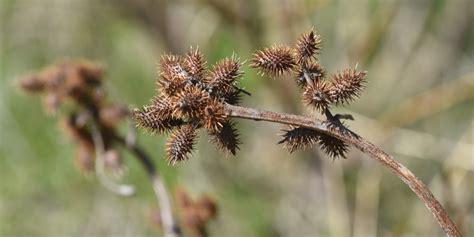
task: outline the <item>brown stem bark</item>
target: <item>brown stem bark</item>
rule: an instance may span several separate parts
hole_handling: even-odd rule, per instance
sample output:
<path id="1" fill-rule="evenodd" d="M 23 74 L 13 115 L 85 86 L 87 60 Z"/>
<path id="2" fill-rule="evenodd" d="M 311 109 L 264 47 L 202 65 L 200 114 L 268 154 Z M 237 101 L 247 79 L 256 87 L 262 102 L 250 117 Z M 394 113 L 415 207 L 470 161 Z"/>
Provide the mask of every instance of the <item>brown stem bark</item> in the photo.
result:
<path id="1" fill-rule="evenodd" d="M 236 106 L 227 104 L 226 108 L 228 116 L 238 118 L 249 119 L 257 121 L 266 121 L 283 124 L 299 126 L 319 131 L 342 140 L 350 144 L 388 168 L 408 186 L 421 200 L 434 216 L 441 227 L 448 236 L 453 237 L 457 237 L 461 236 L 459 231 L 449 216 L 447 212 L 422 181 L 415 176 L 411 171 L 397 161 L 391 156 L 373 144 L 346 128 L 338 129 L 331 127 L 329 122 L 322 121 L 307 117 L 297 115 L 278 113 L 250 108 Z"/>

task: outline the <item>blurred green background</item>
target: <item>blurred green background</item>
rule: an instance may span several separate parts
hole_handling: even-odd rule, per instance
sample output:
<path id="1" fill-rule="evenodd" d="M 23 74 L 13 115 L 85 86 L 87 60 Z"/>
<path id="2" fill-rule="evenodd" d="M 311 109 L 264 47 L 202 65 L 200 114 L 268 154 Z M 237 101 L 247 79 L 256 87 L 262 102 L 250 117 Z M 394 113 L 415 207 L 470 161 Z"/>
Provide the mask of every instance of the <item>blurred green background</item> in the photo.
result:
<path id="1" fill-rule="evenodd" d="M 335 110 L 351 113 L 356 119 L 348 124 L 352 129 L 392 154 L 422 179 L 445 206 L 466 237 L 474 235 L 474 48 L 474 4 L 472 0 L 428 0 L 412 1 L 368 0 L 345 1 L 273 0 L 244 1 L 208 0 L 0 0 L 0 236 L 161 236 L 161 231 L 153 227 L 147 218 L 150 209 L 157 206 L 146 175 L 134 159 L 127 157 L 128 172 L 123 182 L 137 185 L 138 195 L 129 198 L 119 197 L 105 190 L 93 175 L 83 175 L 73 164 L 73 145 L 61 133 L 54 118 L 45 115 L 38 97 L 26 96 L 15 88 L 14 79 L 62 59 L 84 58 L 103 63 L 107 68 L 107 84 L 110 96 L 118 102 L 134 107 L 146 104 L 155 92 L 156 64 L 164 52 L 182 53 L 191 46 L 199 46 L 211 64 L 234 53 L 242 59 L 249 59 L 255 49 L 275 43 L 293 44 L 300 33 L 314 26 L 323 39 L 321 61 L 329 72 L 354 66 L 368 71 L 369 84 L 363 96 L 349 107 Z M 202 136 L 191 160 L 169 168 L 164 160 L 164 138 L 140 133 L 139 141 L 153 156 L 171 189 L 183 185 L 196 194 L 209 193 L 217 198 L 220 208 L 220 217 L 209 226 L 211 236 L 443 236 L 441 230 L 432 216 L 419 199 L 395 176 L 357 150 L 351 149 L 348 159 L 331 161 L 317 149 L 289 154 L 277 145 L 280 125 L 238 120 L 238 126 L 244 142 L 236 157 L 224 157 Z M 257 76 L 255 70 L 245 67 L 246 73 L 241 84 L 254 95 L 243 100 L 246 106 L 293 113 L 310 114 L 300 103 L 300 93 L 290 78 L 267 79 Z"/>

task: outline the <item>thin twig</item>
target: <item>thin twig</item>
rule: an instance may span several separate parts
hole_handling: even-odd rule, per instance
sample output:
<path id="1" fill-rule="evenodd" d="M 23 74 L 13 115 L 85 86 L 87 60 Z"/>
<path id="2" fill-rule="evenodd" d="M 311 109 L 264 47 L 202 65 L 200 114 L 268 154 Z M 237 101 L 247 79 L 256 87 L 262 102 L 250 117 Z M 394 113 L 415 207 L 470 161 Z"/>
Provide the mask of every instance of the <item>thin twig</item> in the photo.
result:
<path id="1" fill-rule="evenodd" d="M 117 183 L 111 180 L 106 176 L 105 167 L 105 159 L 104 155 L 105 151 L 103 138 L 99 130 L 96 125 L 92 123 L 91 126 L 91 133 L 95 149 L 96 160 L 95 161 L 95 171 L 100 183 L 107 189 L 119 195 L 124 196 L 132 196 L 135 192 L 135 187 L 132 185 L 123 184 Z"/>
<path id="2" fill-rule="evenodd" d="M 140 147 L 135 143 L 128 143 L 126 139 L 117 135 L 116 134 L 115 140 L 123 145 L 133 153 L 140 162 L 147 172 L 152 182 L 153 189 L 158 200 L 160 209 L 160 214 L 163 227 L 165 233 L 164 237 L 181 237 L 182 235 L 178 224 L 175 219 L 173 215 L 171 201 L 169 197 L 169 194 L 163 181 L 163 180 L 150 156 Z"/>
<path id="3" fill-rule="evenodd" d="M 388 168 L 404 182 L 408 185 L 411 190 L 418 196 L 435 217 L 441 227 L 448 236 L 459 237 L 461 235 L 457 228 L 443 207 L 423 182 L 419 179 L 408 169 L 397 161 L 391 156 L 373 144 L 349 130 L 345 128 L 331 128 L 330 123 L 307 117 L 289 114 L 278 113 L 250 108 L 235 106 L 227 104 L 226 107 L 228 116 L 259 121 L 266 121 L 284 124 L 299 126 L 319 131 L 342 140 L 354 146 L 364 153 L 368 154 L 372 158 L 381 163 Z"/>
<path id="4" fill-rule="evenodd" d="M 163 181 L 151 157 L 140 147 L 135 142 L 135 137 L 131 138 L 130 137 L 124 138 L 114 133 L 114 139 L 123 146 L 131 151 L 144 167 L 152 182 L 152 186 L 159 203 L 161 219 L 165 237 L 181 237 L 180 229 L 174 218 L 169 194 Z M 96 155 L 97 159 L 96 164 L 96 170 L 99 171 L 98 174 L 99 179 L 106 188 L 122 195 L 130 195 L 134 193 L 134 186 L 116 184 L 107 179 L 103 174 L 104 164 L 103 156 L 104 152 L 104 142 L 99 130 L 95 124 L 91 122 L 92 128 L 92 135 L 96 149 Z"/>

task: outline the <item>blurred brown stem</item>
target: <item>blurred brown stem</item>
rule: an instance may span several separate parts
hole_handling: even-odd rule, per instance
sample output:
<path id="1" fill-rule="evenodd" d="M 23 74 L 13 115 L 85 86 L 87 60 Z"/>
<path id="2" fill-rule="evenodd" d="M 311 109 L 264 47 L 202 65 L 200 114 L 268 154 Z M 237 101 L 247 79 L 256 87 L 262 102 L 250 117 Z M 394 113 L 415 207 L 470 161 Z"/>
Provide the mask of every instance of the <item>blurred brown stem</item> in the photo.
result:
<path id="1" fill-rule="evenodd" d="M 153 189 L 158 200 L 162 225 L 164 233 L 164 237 L 182 237 L 181 232 L 178 224 L 173 214 L 171 202 L 168 191 L 159 172 L 150 156 L 142 148 L 136 144 L 136 138 L 131 138 L 127 139 L 117 134 L 113 134 L 113 139 L 134 154 L 134 155 L 140 162 L 146 171 L 151 180 Z M 92 124 L 92 133 L 96 147 L 98 156 L 101 156 L 104 152 L 104 146 L 102 136 L 99 129 L 96 124 L 98 119 L 96 109 L 95 107 L 89 107 L 86 113 L 88 117 L 93 119 Z M 112 190 L 124 191 L 129 193 L 133 191 L 133 187 L 123 185 L 115 187 L 117 185 L 113 184 Z M 106 187 L 110 188 L 112 186 L 106 183 Z"/>
<path id="2" fill-rule="evenodd" d="M 278 113 L 250 108 L 231 105 L 227 104 L 226 107 L 228 116 L 238 118 L 249 119 L 257 121 L 266 121 L 283 124 L 299 126 L 321 132 L 337 138 L 354 146 L 364 153 L 368 154 L 369 156 L 388 168 L 404 182 L 408 185 L 411 190 L 418 196 L 435 217 L 441 227 L 448 236 L 457 237 L 461 235 L 457 228 L 443 207 L 423 182 L 419 179 L 408 169 L 397 161 L 390 155 L 385 152 L 378 147 L 346 128 L 340 129 L 332 129 L 329 122 L 327 122 L 311 118 L 297 115 Z"/>

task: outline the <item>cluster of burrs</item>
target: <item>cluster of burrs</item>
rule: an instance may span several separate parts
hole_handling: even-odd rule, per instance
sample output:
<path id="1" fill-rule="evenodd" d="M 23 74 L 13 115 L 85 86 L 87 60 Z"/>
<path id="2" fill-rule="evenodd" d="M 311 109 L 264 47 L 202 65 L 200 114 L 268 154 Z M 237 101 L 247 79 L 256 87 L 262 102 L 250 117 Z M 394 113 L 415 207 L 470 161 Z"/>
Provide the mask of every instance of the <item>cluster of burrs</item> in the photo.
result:
<path id="1" fill-rule="evenodd" d="M 206 194 L 202 195 L 198 198 L 193 198 L 185 189 L 181 188 L 176 191 L 176 201 L 179 208 L 181 222 L 183 226 L 187 232 L 187 236 L 194 237 L 205 237 L 209 236 L 207 229 L 208 225 L 210 221 L 217 218 L 218 210 L 218 206 L 216 200 L 212 197 Z"/>
<path id="2" fill-rule="evenodd" d="M 321 40 L 319 35 L 315 34 L 314 29 L 301 35 L 294 48 L 282 45 L 275 45 L 271 47 L 260 50 L 255 53 L 250 66 L 259 69 L 261 75 L 268 75 L 272 77 L 280 76 L 284 74 L 292 74 L 298 86 L 304 90 L 302 96 L 304 104 L 325 115 L 329 126 L 336 129 L 345 129 L 339 119 L 352 119 L 352 116 L 344 114 L 344 115 L 337 114 L 333 116 L 330 111 L 331 106 L 346 104 L 358 98 L 364 86 L 366 73 L 365 71 L 358 71 L 354 68 L 346 69 L 333 75 L 331 79 L 326 79 L 326 74 L 324 69 L 319 62 L 318 56 L 321 49 Z M 349 147 L 342 141 L 333 137 L 317 131 L 300 127 L 291 126 L 287 129 L 284 129 L 283 139 L 278 143 L 283 143 L 285 147 L 291 152 L 296 150 L 310 148 L 319 143 L 322 150 L 333 158 L 344 157 Z"/>
<path id="3" fill-rule="evenodd" d="M 228 117 L 225 108 L 226 104 L 235 105 L 239 103 L 242 93 L 249 94 L 237 86 L 238 81 L 242 76 L 241 68 L 242 64 L 235 56 L 221 60 L 209 69 L 202 53 L 197 49 L 191 49 L 184 55 L 163 55 L 159 65 L 159 77 L 157 81 L 158 95 L 153 98 L 150 105 L 144 106 L 142 110 L 136 109 L 133 113 L 138 125 L 154 133 L 171 133 L 166 145 L 167 158 L 170 165 L 188 159 L 197 138 L 197 129 L 205 129 L 209 135 L 211 141 L 217 145 L 220 150 L 234 155 L 240 143 L 237 132 L 232 121 Z"/>
<path id="4" fill-rule="evenodd" d="M 104 79 L 104 68 L 100 65 L 84 61 L 69 61 L 60 63 L 19 79 L 19 87 L 25 92 L 44 95 L 44 105 L 49 114 L 56 114 L 63 104 L 69 104 L 68 109 L 59 114 L 62 127 L 73 140 L 76 144 L 76 153 L 75 158 L 77 166 L 83 171 L 93 171 L 95 166 L 97 148 L 93 141 L 92 130 L 92 123 L 98 129 L 104 144 L 104 152 L 105 168 L 117 173 L 122 173 L 124 169 L 120 153 L 116 146 L 115 134 L 119 125 L 124 119 L 128 117 L 128 109 L 122 106 L 109 102 L 105 91 L 103 87 Z"/>
<path id="5" fill-rule="evenodd" d="M 221 60 L 214 65 L 212 69 L 208 69 L 203 54 L 197 49 L 191 49 L 184 55 L 164 55 L 161 60 L 159 68 L 158 89 L 158 95 L 152 99 L 151 104 L 133 112 L 138 125 L 155 133 L 172 133 L 166 145 L 167 159 L 172 164 L 188 159 L 197 138 L 197 129 L 205 129 L 210 136 L 212 141 L 222 150 L 234 155 L 240 143 L 234 124 L 229 120 L 229 112 L 226 105 L 235 105 L 239 103 L 242 93 L 249 94 L 237 86 L 238 81 L 243 75 L 241 68 L 242 64 L 235 56 Z M 287 46 L 277 45 L 256 52 L 250 66 L 259 69 L 262 75 L 279 76 L 290 72 L 294 73 L 297 84 L 304 89 L 303 100 L 305 104 L 326 115 L 329 124 L 333 128 L 343 129 L 344 125 L 340 122 L 340 118 L 351 119 L 351 115 L 332 115 L 329 109 L 334 105 L 346 104 L 358 97 L 364 85 L 366 72 L 359 72 L 354 69 L 349 69 L 336 73 L 331 80 L 325 79 L 325 71 L 318 61 L 318 55 L 321 48 L 321 41 L 318 35 L 312 30 L 307 33 L 302 34 L 294 49 Z M 343 141 L 323 133 L 300 127 L 291 127 L 285 130 L 284 139 L 279 143 L 284 143 L 286 148 L 291 152 L 297 149 L 311 147 L 317 144 L 328 154 L 334 158 L 339 157 L 344 157 L 348 147 Z"/>
<path id="6" fill-rule="evenodd" d="M 208 229 L 210 222 L 218 218 L 219 210 L 219 206 L 215 197 L 205 193 L 198 196 L 196 196 L 183 187 L 178 187 L 175 192 L 174 199 L 176 204 L 177 216 L 180 222 L 182 228 L 181 229 L 183 236 L 194 237 L 205 237 L 210 236 Z M 159 209 L 151 209 L 148 216 L 150 221 L 153 226 L 161 228 L 163 227 L 163 222 L 160 211 Z"/>

